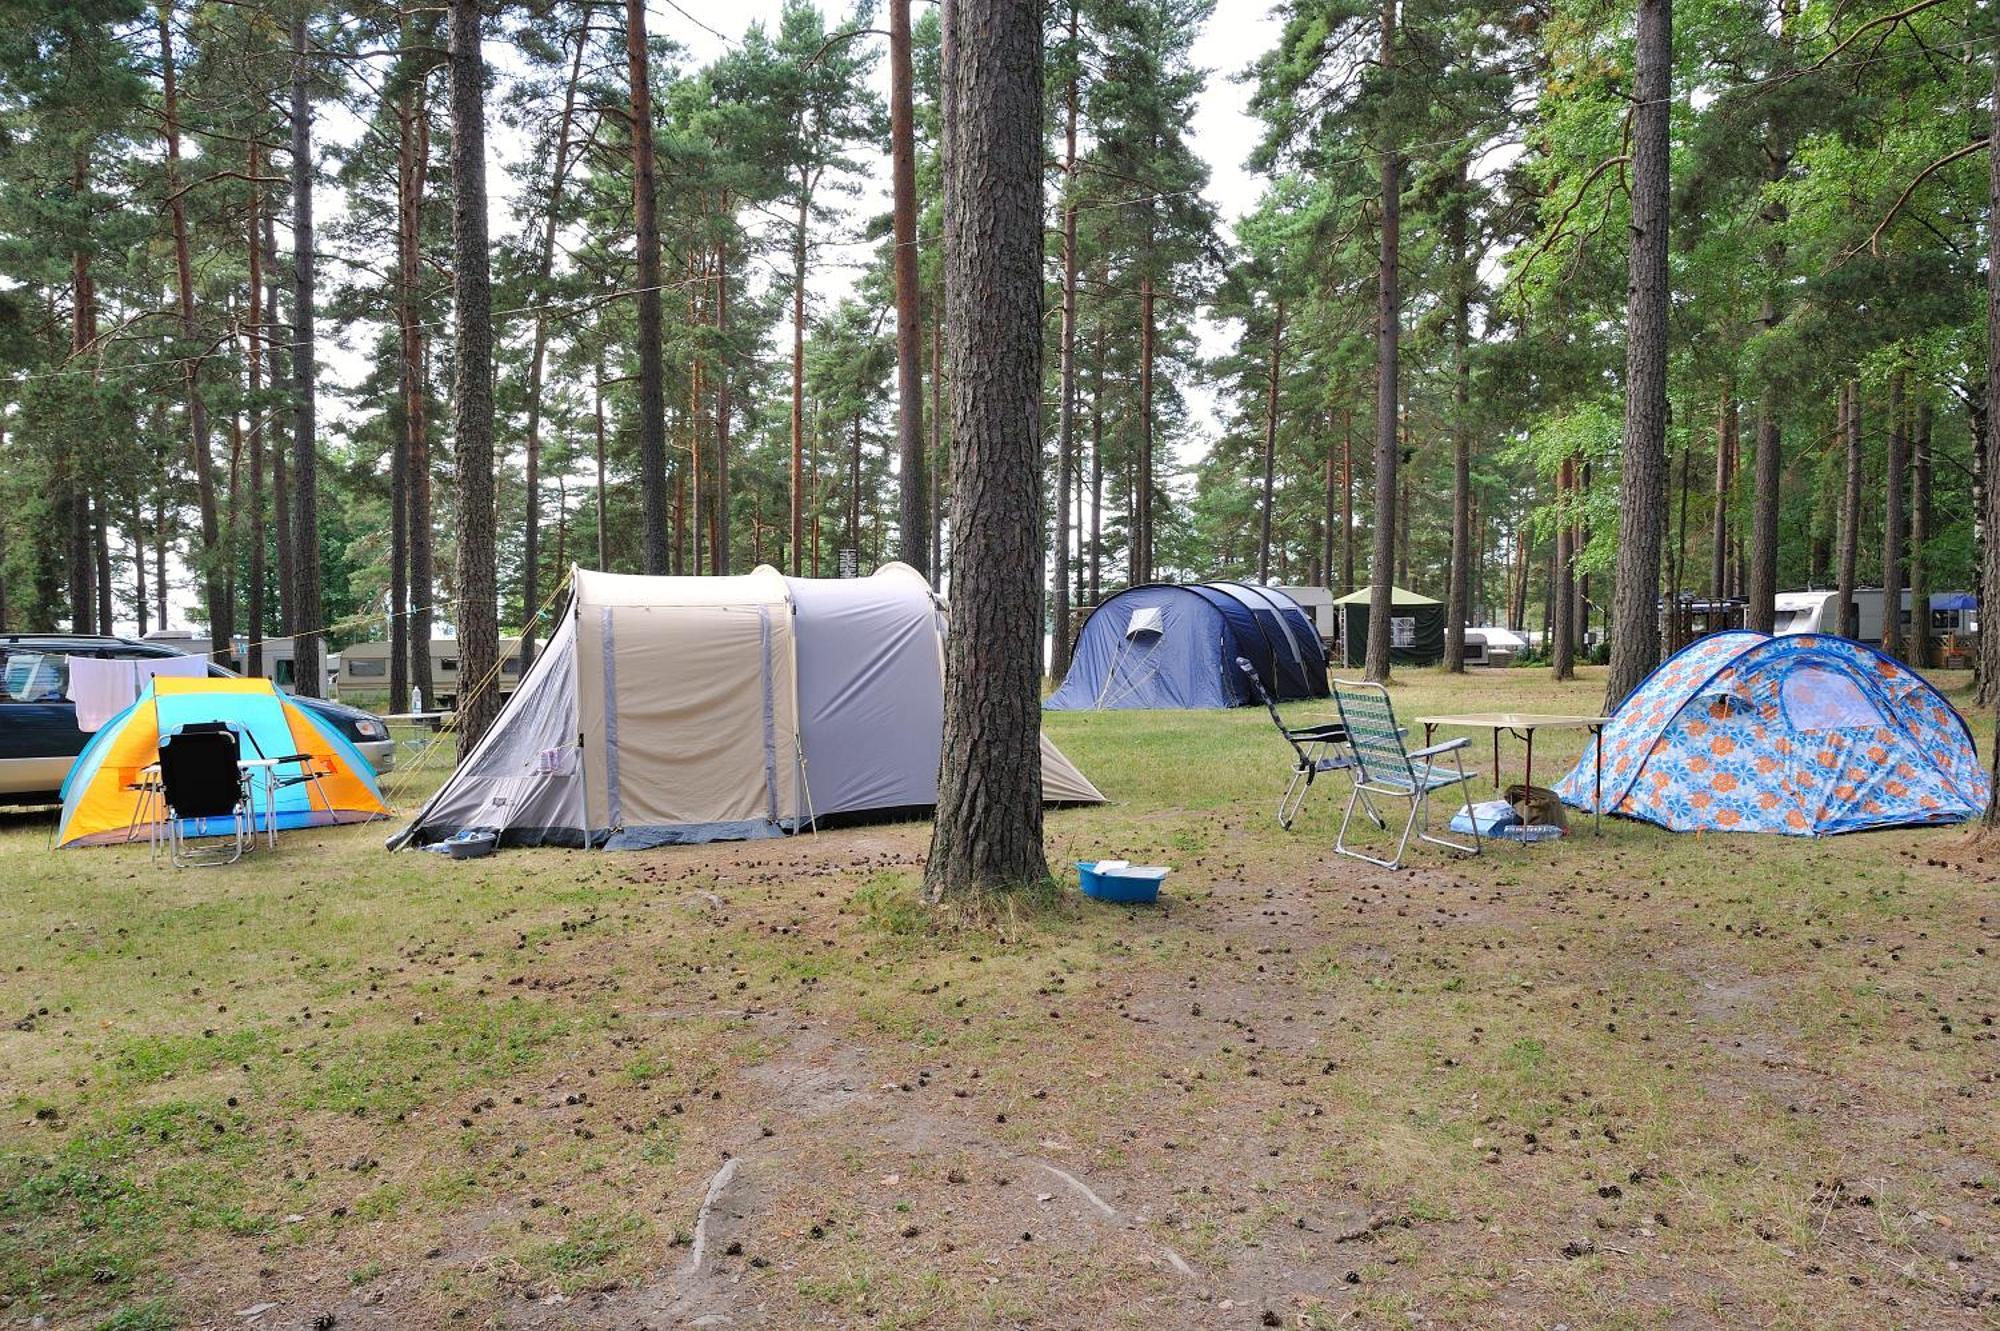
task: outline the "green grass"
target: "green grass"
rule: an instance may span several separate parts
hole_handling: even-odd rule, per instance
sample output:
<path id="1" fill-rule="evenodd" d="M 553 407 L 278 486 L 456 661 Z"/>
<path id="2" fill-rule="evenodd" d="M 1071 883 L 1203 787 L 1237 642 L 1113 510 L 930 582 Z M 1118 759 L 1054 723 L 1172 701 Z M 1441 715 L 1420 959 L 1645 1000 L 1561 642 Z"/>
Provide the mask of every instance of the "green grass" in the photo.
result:
<path id="1" fill-rule="evenodd" d="M 1345 782 L 1322 785 L 1289 835 L 1270 816 L 1290 760 L 1261 711 L 1050 715 L 1047 730 L 1111 802 L 1048 816 L 1050 867 L 1073 886 L 1073 860 L 1111 855 L 1175 865 L 1164 910 L 1138 911 L 1042 893 L 979 921 L 943 920 L 918 899 L 922 826 L 865 827 L 776 843 L 613 856 L 522 850 L 471 863 L 382 851 L 380 826 L 301 832 L 227 870 L 171 873 L 134 848 L 49 852 L 44 818 L 0 818 L 0 1294 L 7 1316 L 138 1328 L 200 1323 L 276 1294 L 394 1289 L 402 1321 L 485 1320 L 517 1289 L 576 1291 L 661 1280 L 725 1151 L 761 1164 L 766 1192 L 745 1254 L 717 1259 L 781 1320 L 873 1309 L 897 1325 L 968 1325 L 1021 1308 L 1079 1324 L 1208 1316 L 1153 1266 L 1148 1242 L 1171 1242 L 1245 1308 L 1259 1255 L 1307 1244 L 1317 1286 L 1283 1309 L 1326 1324 L 1392 1324 L 1412 1308 L 1446 1324 L 1486 1325 L 1495 1306 L 1528 1309 L 1531 1324 L 1652 1325 L 1663 1288 L 1722 1325 L 1994 1324 L 1956 1299 L 1996 1259 L 2000 1154 L 1991 1033 L 2000 1008 L 1989 870 L 1953 828 L 1825 840 L 1671 836 L 1634 823 L 1463 861 L 1426 846 L 1406 876 L 1379 874 L 1328 856 Z M 1593 711 L 1602 672 L 1565 686 L 1523 669 L 1459 679 L 1408 671 L 1392 690 L 1403 719 L 1451 710 Z M 1018 1239 L 1054 1213 L 1017 1174 L 1031 1155 L 1057 1160 L 1148 1221 L 1068 1250 Z M 1322 1245 L 1359 1213 L 1401 1217 L 1385 1238 L 1335 1250 Z M 1576 757 L 1578 736 L 1548 734 L 1537 743 L 1537 779 L 1547 785 Z M 1865 1210 L 1813 1199 L 1835 1177 L 1875 1199 Z M 398 777 L 406 809 L 440 777 L 435 767 Z M 1574 1262 L 1551 1254 L 1579 1236 L 1599 1246 Z"/>

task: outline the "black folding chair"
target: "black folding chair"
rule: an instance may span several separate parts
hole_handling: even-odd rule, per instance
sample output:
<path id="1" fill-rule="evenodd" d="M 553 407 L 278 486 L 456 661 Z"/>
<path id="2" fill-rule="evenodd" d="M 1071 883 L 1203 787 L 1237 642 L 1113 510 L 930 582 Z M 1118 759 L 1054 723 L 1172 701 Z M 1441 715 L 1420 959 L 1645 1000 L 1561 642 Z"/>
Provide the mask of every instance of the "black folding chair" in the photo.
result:
<path id="1" fill-rule="evenodd" d="M 1347 732 L 1343 723 L 1331 722 L 1299 727 L 1288 727 L 1257 673 L 1255 666 L 1246 658 L 1238 657 L 1235 662 L 1244 675 L 1252 692 L 1264 705 L 1278 731 L 1293 751 L 1294 759 L 1288 782 L 1277 807 L 1277 818 L 1281 828 L 1290 829 L 1316 776 L 1323 773 L 1350 768 L 1353 763 L 1345 748 Z"/>
<path id="2" fill-rule="evenodd" d="M 1429 829 L 1430 792 L 1456 785 L 1463 788 L 1479 773 L 1465 770 L 1462 752 L 1470 742 L 1464 736 L 1412 752 L 1405 749 L 1403 730 L 1397 726 L 1387 689 L 1378 684 L 1335 680 L 1333 688 L 1357 771 L 1357 779 L 1336 838 L 1336 852 L 1387 868 L 1400 868 L 1413 828 L 1422 840 L 1457 850 L 1481 854 L 1482 844 L 1475 819 L 1471 845 L 1432 834 Z M 1409 800 L 1410 812 L 1393 858 L 1385 860 L 1348 846 L 1344 841 L 1358 802 L 1373 822 L 1386 830 L 1386 824 L 1368 800 L 1371 793 Z M 1455 765 L 1449 769 L 1439 766 L 1439 759 L 1451 754 Z"/>
<path id="3" fill-rule="evenodd" d="M 160 801 L 171 863 L 176 867 L 235 863 L 252 842 L 250 785 L 240 762 L 239 738 L 234 728 L 223 722 L 183 725 L 160 739 L 159 747 Z M 195 837 L 208 835 L 210 820 L 228 818 L 230 843 L 226 850 L 196 850 L 189 846 L 188 822 L 196 823 Z"/>

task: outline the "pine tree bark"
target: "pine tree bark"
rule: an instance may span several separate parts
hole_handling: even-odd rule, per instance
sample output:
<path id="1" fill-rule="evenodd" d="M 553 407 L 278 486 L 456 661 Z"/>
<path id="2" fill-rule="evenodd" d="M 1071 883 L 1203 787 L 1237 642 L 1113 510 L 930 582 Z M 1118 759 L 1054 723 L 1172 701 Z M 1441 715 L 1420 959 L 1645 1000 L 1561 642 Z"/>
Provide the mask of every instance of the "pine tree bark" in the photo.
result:
<path id="1" fill-rule="evenodd" d="M 1841 427 L 1844 440 L 1844 488 L 1839 523 L 1837 565 L 1837 607 L 1836 632 L 1851 639 L 1858 636 L 1858 612 L 1855 604 L 1863 466 L 1861 403 L 1858 381 L 1851 380 L 1843 385 L 1841 404 Z"/>
<path id="2" fill-rule="evenodd" d="M 316 440 L 315 263 L 312 203 L 314 169 L 311 148 L 310 60 L 305 7 L 302 3 L 292 18 L 292 84 L 291 88 L 294 282 L 293 350 L 294 410 L 292 489 L 294 690 L 303 696 L 319 697 L 322 687 L 322 648 L 325 626 L 319 541 Z"/>
<path id="3" fill-rule="evenodd" d="M 922 368 L 920 282 L 918 265 L 916 163 L 910 0 L 889 0 L 889 45 L 891 78 L 890 123 L 893 189 L 892 232 L 895 249 L 893 268 L 895 292 L 898 393 L 899 559 L 927 575 L 930 563 Z"/>
<path id="4" fill-rule="evenodd" d="M 398 132 L 397 242 L 398 249 L 397 310 L 399 346 L 399 429 L 391 445 L 392 560 L 391 565 L 389 699 L 392 713 L 409 711 L 411 682 L 412 591 L 416 518 L 413 513 L 414 471 L 417 457 L 425 451 L 420 444 L 423 408 L 421 336 L 418 313 L 419 283 L 418 221 L 423 163 L 419 153 L 417 89 L 407 85 L 399 89 L 394 111 Z M 429 602 L 427 582 L 416 582 L 418 601 Z M 423 655 L 428 662 L 428 632 L 426 628 Z M 411 43 L 410 28 L 404 28 L 404 45 Z"/>
<path id="5" fill-rule="evenodd" d="M 1343 412 L 1343 433 L 1340 501 L 1341 595 L 1351 594 L 1356 588 L 1355 562 L 1356 550 L 1356 536 L 1354 520 L 1353 413 L 1350 408 Z"/>
<path id="6" fill-rule="evenodd" d="M 1258 580 L 1262 585 L 1270 583 L 1277 431 L 1279 408 L 1285 311 L 1284 299 L 1281 294 L 1275 300 L 1267 374 L 1267 397 L 1264 423 L 1262 488 L 1258 566 Z"/>
<path id="7" fill-rule="evenodd" d="M 246 673 L 255 678 L 265 675 L 264 637 L 267 624 L 266 591 L 267 569 L 266 554 L 265 419 L 270 410 L 263 396 L 263 341 L 267 331 L 262 320 L 264 274 L 260 216 L 266 205 L 264 186 L 260 182 L 261 148 L 254 135 L 248 148 L 246 173 L 250 178 L 245 233 L 248 274 L 247 326 L 245 342 L 247 379 L 251 409 L 251 424 L 248 438 L 250 478 Z M 400 562 L 403 552 L 399 541 L 392 543 L 392 555 Z M 143 586 L 143 553 L 135 552 Z"/>
<path id="8" fill-rule="evenodd" d="M 1103 459 L 1106 332 L 1101 320 L 1094 334 L 1091 421 L 1091 452 L 1089 601 L 1094 606 L 1102 600 L 1102 530 L 1104 479 Z"/>
<path id="9" fill-rule="evenodd" d="M 290 413 L 279 408 L 277 389 L 291 382 L 290 358 L 292 338 L 290 326 L 281 320 L 280 277 L 276 236 L 276 199 L 261 212 L 264 278 L 264 324 L 268 357 L 268 382 L 274 399 L 265 424 L 269 433 L 268 458 L 271 471 L 270 515 L 275 566 L 274 588 L 277 598 L 277 618 L 281 635 L 288 636 L 293 632 L 293 584 L 295 572 L 291 539 L 291 516 L 288 471 L 289 434 L 284 425 Z M 156 589 L 163 590 L 164 580 L 159 576 L 164 560 L 156 560 Z M 164 522 L 156 522 L 155 541 L 163 541 Z"/>
<path id="10" fill-rule="evenodd" d="M 1452 263 L 1451 333 L 1454 377 L 1451 432 L 1453 449 L 1452 518 L 1444 667 L 1448 673 L 1463 673 L 1465 666 L 1465 631 L 1471 614 L 1472 550 L 1471 438 L 1469 429 L 1471 260 L 1468 250 L 1467 181 L 1468 164 L 1462 155 L 1457 165 L 1455 193 L 1447 215 L 1447 237 Z"/>
<path id="11" fill-rule="evenodd" d="M 480 0 L 451 0 L 448 69 L 452 121 L 451 172 L 453 192 L 454 380 L 453 409 L 457 544 L 456 572 L 460 675 L 456 728 L 459 761 L 467 760 L 499 710 L 493 365 L 483 100 L 485 69 L 481 47 Z"/>
<path id="12" fill-rule="evenodd" d="M 1907 579 L 1905 497 L 1908 487 L 1905 381 L 1904 370 L 1892 371 L 1889 382 L 1889 423 L 1886 455 L 1883 541 L 1882 651 L 1901 660 L 1905 658 L 1905 643 L 1901 625 L 1900 600 Z"/>
<path id="13" fill-rule="evenodd" d="M 1980 599 L 1981 607 L 2000 606 L 2000 151 L 1989 150 L 1988 198 L 1985 225 L 1987 248 L 1985 303 L 1987 332 L 1984 409 L 1984 543 Z M 1983 701 L 1995 706 L 1994 733 L 1989 748 L 1991 768 L 1990 799 L 1982 821 L 1988 831 L 2000 826 L 2000 632 L 1982 625 L 1981 644 L 1982 661 L 1981 686 Z M 1989 111 L 1995 124 L 2000 124 L 2000 59 L 1990 59 L 1992 67 Z"/>
<path id="14" fill-rule="evenodd" d="M 1140 447 L 1134 494 L 1134 546 L 1131 581 L 1135 584 L 1153 581 L 1155 568 L 1153 503 L 1155 467 L 1154 362 L 1156 353 L 1155 290 L 1150 269 L 1140 279 L 1139 416 Z M 1146 245 L 1147 260 L 1150 264 L 1151 237 L 1149 229 Z"/>
<path id="15" fill-rule="evenodd" d="M 1929 573 L 1927 549 L 1933 527 L 1931 437 L 1933 421 L 1932 407 L 1928 401 L 1918 400 L 1911 440 L 1911 488 L 1908 557 L 1911 604 L 1911 617 L 1908 638 L 1909 660 L 1920 669 L 1930 668 L 1932 646 Z"/>
<path id="16" fill-rule="evenodd" d="M 731 572 L 731 531 L 730 432 L 732 407 L 729 365 L 729 244 L 724 237 L 716 242 L 715 265 L 716 279 L 715 302 L 716 315 L 715 330 L 719 354 L 716 378 L 716 450 L 714 530 L 712 544 L 714 573 L 726 576 Z M 724 215 L 728 215 L 731 207 L 729 192 L 724 190 L 721 207 Z"/>
<path id="17" fill-rule="evenodd" d="M 1573 514 L 1576 460 L 1566 457 L 1559 466 L 1557 474 L 1557 523 L 1552 570 L 1553 574 L 1551 644 L 1550 656 L 1554 681 L 1566 681 L 1575 678 L 1576 609 L 1575 548 Z"/>
<path id="18" fill-rule="evenodd" d="M 654 132 L 644 0 L 627 0 L 626 40 L 630 104 L 629 109 L 634 198 L 639 376 L 639 423 L 644 572 L 653 575 L 666 575 L 670 565 L 663 346 L 661 241 L 658 220 Z"/>
<path id="19" fill-rule="evenodd" d="M 1070 586 L 1070 513 L 1075 474 L 1076 426 L 1076 347 L 1078 303 L 1078 136 L 1080 81 L 1079 74 L 1079 0 L 1069 0 L 1067 29 L 1069 73 L 1066 82 L 1064 113 L 1061 316 L 1059 350 L 1059 411 L 1056 522 L 1053 546 L 1052 611 L 1053 626 L 1049 674 L 1060 682 L 1068 672 L 1072 636 Z"/>
<path id="20" fill-rule="evenodd" d="M 793 576 L 802 574 L 806 535 L 805 526 L 804 399 L 806 250 L 809 203 L 802 183 L 797 220 L 793 235 L 790 472 L 790 563 Z M 817 523 L 812 536 L 817 545 Z"/>
<path id="21" fill-rule="evenodd" d="M 1659 662 L 1658 596 L 1667 493 L 1667 393 L 1669 170 L 1672 0 L 1640 0 L 1633 121 L 1632 210 L 1628 271 L 1626 402 L 1620 490 L 1619 543 L 1613 593 L 1613 617 L 1605 712 L 1612 712 Z"/>
<path id="22" fill-rule="evenodd" d="M 412 700 L 421 698 L 423 707 L 435 709 L 442 705 L 435 686 L 431 645 L 434 634 L 436 581 L 428 407 L 428 361 L 419 300 L 422 275 L 421 227 L 429 154 L 429 111 L 420 88 L 414 89 L 399 147 L 399 318 L 406 482 L 409 596 L 405 649 Z"/>
<path id="23" fill-rule="evenodd" d="M 58 498 L 64 527 L 70 619 L 74 632 L 88 634 L 95 624 L 94 587 L 95 566 L 89 532 L 89 485 L 84 473 L 83 450 L 73 445 L 63 449 Z M 82 358 L 94 344 L 97 334 L 97 304 L 89 249 L 79 247 L 71 255 L 72 292 L 71 349 L 73 357 Z M 73 196 L 81 199 L 90 188 L 89 155 L 80 150 L 74 160 L 71 184 Z"/>
<path id="24" fill-rule="evenodd" d="M 1754 443 L 1751 547 L 1749 555 L 1746 618 L 1746 626 L 1755 632 L 1770 633 L 1774 630 L 1777 581 L 1779 494 L 1782 482 L 1781 435 L 1774 390 L 1767 386 L 1759 400 Z M 1765 326 L 1776 324 L 1775 307 L 1767 300 Z"/>
<path id="25" fill-rule="evenodd" d="M 953 622 L 948 641 L 942 765 L 936 819 L 925 876 L 925 894 L 934 901 L 1046 880 L 1039 745 L 1040 622 L 1020 611 L 1039 597 L 1042 565 L 1040 502 L 1042 347 L 1042 5 L 1036 0 L 953 0 L 946 13 L 956 50 L 944 91 L 952 132 L 946 144 L 946 172 L 952 183 L 945 220 L 945 265 L 953 301 L 947 335 L 952 420 Z"/>
<path id="26" fill-rule="evenodd" d="M 536 305 L 530 357 L 524 466 L 524 515 L 522 581 L 522 626 L 519 649 L 520 671 L 524 677 L 534 656 L 537 626 L 535 615 L 541 604 L 540 571 L 540 469 L 545 364 L 549 333 L 547 315 L 539 308 L 546 297 L 554 266 L 555 244 L 560 204 L 570 163 L 572 128 L 589 23 L 579 18 L 571 67 L 565 86 L 563 108 L 558 121 L 555 153 L 536 260 L 533 301 Z"/>
<path id="27" fill-rule="evenodd" d="M 1377 129 L 1380 200 L 1377 302 L 1377 367 L 1374 529 L 1370 576 L 1371 594 L 1364 672 L 1367 681 L 1387 682 L 1390 667 L 1393 604 L 1391 576 L 1396 547 L 1396 506 L 1398 494 L 1398 429 L 1400 326 L 1400 204 L 1402 164 L 1391 116 L 1385 113 Z M 1383 78 L 1394 80 L 1396 66 L 1397 0 L 1382 0 L 1379 58 Z"/>
<path id="28" fill-rule="evenodd" d="M 177 304 L 184 359 L 182 375 L 190 434 L 190 456 L 195 477 L 203 547 L 198 560 L 208 621 L 211 653 L 217 661 L 226 660 L 233 643 L 233 607 L 226 590 L 226 573 L 234 553 L 224 545 L 219 517 L 207 406 L 199 383 L 203 356 L 197 347 L 192 261 L 180 174 L 181 152 L 177 81 L 173 41 L 171 0 L 161 0 L 158 16 L 161 62 L 163 130 L 166 152 L 164 180 L 175 255 Z"/>
<path id="29" fill-rule="evenodd" d="M 1737 413 L 1732 388 L 1726 387 L 1717 414 L 1716 457 L 1714 483 L 1713 541 L 1710 586 L 1710 599 L 1719 602 L 1728 595 L 1728 559 L 1730 543 L 1729 518 L 1729 494 L 1732 482 L 1732 463 L 1737 425 Z"/>

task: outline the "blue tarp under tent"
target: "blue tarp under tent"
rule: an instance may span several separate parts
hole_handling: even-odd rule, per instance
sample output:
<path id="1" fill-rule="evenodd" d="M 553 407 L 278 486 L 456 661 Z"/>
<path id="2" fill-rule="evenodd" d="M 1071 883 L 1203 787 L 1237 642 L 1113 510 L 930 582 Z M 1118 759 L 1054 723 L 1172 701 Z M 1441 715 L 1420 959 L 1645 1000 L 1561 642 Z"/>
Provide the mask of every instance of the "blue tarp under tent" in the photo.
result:
<path id="1" fill-rule="evenodd" d="M 1049 710 L 1204 709 L 1245 705 L 1256 701 L 1236 661 L 1239 657 L 1252 662 L 1266 691 L 1278 701 L 1328 697 L 1327 669 L 1319 636 L 1308 614 L 1284 592 L 1247 583 L 1220 580 L 1195 584 L 1142 584 L 1102 600 L 1081 626 L 1067 677 L 1045 704 Z"/>

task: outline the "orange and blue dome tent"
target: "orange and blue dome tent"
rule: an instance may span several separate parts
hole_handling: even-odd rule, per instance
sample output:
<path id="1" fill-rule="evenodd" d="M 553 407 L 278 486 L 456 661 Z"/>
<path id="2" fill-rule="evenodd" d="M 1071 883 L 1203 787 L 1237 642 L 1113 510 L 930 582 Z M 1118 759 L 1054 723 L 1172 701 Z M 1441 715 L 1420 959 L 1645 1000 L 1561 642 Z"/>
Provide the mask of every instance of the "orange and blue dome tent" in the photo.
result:
<path id="1" fill-rule="evenodd" d="M 1624 701 L 1601 734 L 1603 811 L 1649 821 L 1674 831 L 1734 831 L 1816 836 L 1883 827 L 1963 822 L 1985 809 L 1991 784 L 1965 720 L 1920 674 L 1865 644 L 1825 634 L 1768 635 L 1733 630 L 1700 638 L 1663 664 Z M 1565 803 L 1589 812 L 1593 797 L 1594 756 L 1588 749 L 1576 768 L 1554 788 Z"/>
<path id="2" fill-rule="evenodd" d="M 259 832 L 367 821 L 388 816 L 371 764 L 350 741 L 280 693 L 269 679 L 159 677 L 155 677 L 136 701 L 99 730 L 73 764 L 62 789 L 62 810 L 55 839 L 56 847 L 121 843 L 148 838 L 160 811 L 143 787 L 142 777 L 159 759 L 160 739 L 187 725 L 222 722 L 236 730 L 244 757 L 294 758 L 275 767 L 276 787 L 268 791 L 262 779 L 253 783 L 254 827 Z"/>

